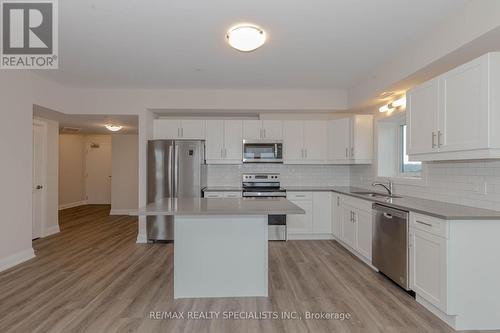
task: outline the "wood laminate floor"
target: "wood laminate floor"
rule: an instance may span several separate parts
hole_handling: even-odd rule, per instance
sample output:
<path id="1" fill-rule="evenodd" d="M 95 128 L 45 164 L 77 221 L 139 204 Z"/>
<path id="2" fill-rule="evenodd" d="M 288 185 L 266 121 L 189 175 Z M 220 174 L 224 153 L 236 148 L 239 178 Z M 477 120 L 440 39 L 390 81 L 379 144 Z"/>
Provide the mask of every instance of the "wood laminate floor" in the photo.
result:
<path id="1" fill-rule="evenodd" d="M 273 242 L 269 243 L 270 293 L 269 298 L 207 299 L 173 300 L 173 244 L 136 244 L 137 218 L 125 216 L 109 216 L 109 206 L 88 205 L 65 210 L 60 213 L 61 233 L 33 242 L 37 257 L 0 274 L 0 332 L 253 332 L 454 332 L 450 328 L 418 304 L 410 296 L 347 252 L 336 241 L 303 241 Z M 219 319 L 150 319 L 150 312 L 181 313 L 187 318 L 189 311 L 197 311 L 219 313 Z M 266 311 L 284 312 L 289 311 L 303 318 L 292 320 L 251 319 L 223 320 L 224 315 L 240 313 L 247 316 L 275 315 Z M 305 320 L 306 312 L 350 313 L 350 320 Z"/>

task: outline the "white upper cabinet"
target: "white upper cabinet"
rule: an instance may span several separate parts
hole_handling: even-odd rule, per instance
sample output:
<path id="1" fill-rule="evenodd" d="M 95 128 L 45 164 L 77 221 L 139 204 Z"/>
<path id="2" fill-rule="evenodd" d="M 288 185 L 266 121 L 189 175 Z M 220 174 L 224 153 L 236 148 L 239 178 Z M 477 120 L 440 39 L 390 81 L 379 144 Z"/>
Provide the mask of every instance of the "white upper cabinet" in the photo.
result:
<path id="1" fill-rule="evenodd" d="M 155 119 L 153 123 L 153 134 L 155 139 L 198 139 L 202 140 L 205 139 L 205 127 L 204 120 L 199 120 L 195 119 L 191 120 L 167 119 Z"/>
<path id="2" fill-rule="evenodd" d="M 496 158 L 500 158 L 500 131 L 496 130 L 500 125 L 500 53 L 489 53 L 452 70 L 434 79 L 412 89 L 407 94 L 407 120 L 409 137 L 407 144 L 407 149 L 412 160 L 430 161 L 435 160 L 458 160 Z"/>
<path id="3" fill-rule="evenodd" d="M 291 120 L 283 122 L 284 152 L 284 164 L 327 164 L 327 121 L 311 121 L 313 120 L 299 121 Z"/>
<path id="4" fill-rule="evenodd" d="M 304 121 L 304 156 L 305 154 L 304 160 L 309 164 L 325 164 L 327 159 L 327 122 L 323 121 L 308 121 Z"/>
<path id="5" fill-rule="evenodd" d="M 328 163 L 333 164 L 370 164 L 373 160 L 373 115 L 355 115 L 355 116 L 337 119 L 329 121 L 327 133 L 328 141 L 327 150 L 328 148 Z"/>
<path id="6" fill-rule="evenodd" d="M 205 139 L 205 124 L 204 120 L 181 120 L 181 138 L 184 139 Z"/>
<path id="7" fill-rule="evenodd" d="M 257 140 L 261 139 L 270 140 L 283 140 L 283 122 L 280 120 L 244 120 L 243 123 L 243 138 L 249 140 Z"/>
<path id="8" fill-rule="evenodd" d="M 244 120 L 243 123 L 243 138 L 247 140 L 253 140 L 262 139 L 263 134 L 262 129 L 262 121 L 260 120 Z"/>
<path id="9" fill-rule="evenodd" d="M 264 120 L 262 126 L 264 134 L 264 139 L 271 140 L 282 140 L 283 138 L 283 121 L 279 120 Z"/>
<path id="10" fill-rule="evenodd" d="M 207 120 L 205 125 L 206 131 L 206 158 L 207 164 L 242 164 L 242 137 L 243 125 L 241 120 Z"/>
<path id="11" fill-rule="evenodd" d="M 439 84 L 438 79 L 434 79 L 410 90 L 407 94 L 407 109 L 406 113 L 407 129 L 407 150 L 410 155 L 437 151 L 437 135 L 438 109 L 439 101 L 438 97 L 439 89 Z"/>
<path id="12" fill-rule="evenodd" d="M 303 143 L 304 139 L 303 126 L 303 121 L 284 121 L 283 129 L 284 139 L 284 164 L 295 164 L 302 163 L 304 158 L 304 152 Z"/>

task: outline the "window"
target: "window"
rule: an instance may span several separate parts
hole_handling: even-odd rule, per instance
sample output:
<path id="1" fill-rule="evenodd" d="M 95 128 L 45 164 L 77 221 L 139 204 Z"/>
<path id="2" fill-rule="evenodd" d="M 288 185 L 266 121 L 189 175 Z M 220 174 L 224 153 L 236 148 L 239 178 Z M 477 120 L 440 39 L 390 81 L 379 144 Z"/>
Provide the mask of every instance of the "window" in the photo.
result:
<path id="1" fill-rule="evenodd" d="M 425 168 L 421 162 L 416 162 L 410 161 L 406 151 L 407 135 L 406 117 L 404 112 L 400 112 L 377 120 L 376 139 L 377 137 L 377 165 L 376 176 L 381 180 L 389 178 L 396 183 L 403 184 L 407 184 L 419 186 L 426 184 L 425 173 Z"/>
<path id="2" fill-rule="evenodd" d="M 417 162 L 409 161 L 409 157 L 406 151 L 406 146 L 407 124 L 402 124 L 404 125 L 400 125 L 399 132 L 399 148 L 400 146 L 399 153 L 399 172 L 402 177 L 420 177 L 422 169 L 422 162 Z"/>

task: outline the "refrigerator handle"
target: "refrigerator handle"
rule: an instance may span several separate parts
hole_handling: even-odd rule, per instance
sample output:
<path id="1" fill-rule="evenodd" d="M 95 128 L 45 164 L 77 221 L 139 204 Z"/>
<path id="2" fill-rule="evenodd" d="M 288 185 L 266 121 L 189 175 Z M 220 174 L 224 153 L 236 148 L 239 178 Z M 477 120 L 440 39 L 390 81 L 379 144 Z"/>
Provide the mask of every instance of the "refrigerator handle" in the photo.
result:
<path id="1" fill-rule="evenodd" d="M 168 190 L 169 196 L 173 196 L 174 187 L 173 186 L 172 179 L 173 171 L 172 169 L 173 147 L 171 144 L 168 148 L 168 156 L 167 171 Z"/>
<path id="2" fill-rule="evenodd" d="M 177 144 L 174 149 L 174 161 L 173 165 L 174 169 L 174 176 L 173 174 L 174 180 L 173 182 L 174 186 L 173 197 L 178 197 L 179 179 L 179 150 Z"/>

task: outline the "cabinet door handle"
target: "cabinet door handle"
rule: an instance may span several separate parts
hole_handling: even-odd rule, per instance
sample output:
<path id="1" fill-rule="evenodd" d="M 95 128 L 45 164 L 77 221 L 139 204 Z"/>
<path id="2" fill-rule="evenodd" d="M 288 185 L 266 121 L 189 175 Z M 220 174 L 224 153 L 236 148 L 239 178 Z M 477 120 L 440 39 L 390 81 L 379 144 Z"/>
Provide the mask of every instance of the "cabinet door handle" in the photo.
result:
<path id="1" fill-rule="evenodd" d="M 307 158 L 307 154 L 308 156 L 307 151 L 307 147 L 305 150 L 304 148 L 305 154 L 305 158 Z"/>
<path id="2" fill-rule="evenodd" d="M 263 132 L 263 138 L 266 138 L 266 130 L 264 127 Z"/>
<path id="3" fill-rule="evenodd" d="M 419 221 L 416 221 L 417 223 L 431 227 L 434 226 L 432 224 Z"/>
<path id="4" fill-rule="evenodd" d="M 340 204 L 340 197 L 337 197 L 337 206 L 341 205 Z"/>
<path id="5" fill-rule="evenodd" d="M 435 132 L 432 132 L 432 148 L 436 148 L 436 145 L 435 140 L 436 136 Z"/>
<path id="6" fill-rule="evenodd" d="M 180 128 L 178 128 L 178 131 L 177 136 L 180 137 Z"/>
<path id="7" fill-rule="evenodd" d="M 349 151 L 347 147 L 345 149 L 345 157 L 348 158 L 348 151 Z"/>
<path id="8" fill-rule="evenodd" d="M 221 148 L 221 156 L 220 154 L 221 158 L 224 158 L 224 150 L 225 149 Z"/>
<path id="9" fill-rule="evenodd" d="M 184 136 L 183 132 L 183 128 L 181 128 L 181 135 L 182 139 Z"/>
<path id="10" fill-rule="evenodd" d="M 351 158 L 354 158 L 354 147 L 351 147 Z"/>
<path id="11" fill-rule="evenodd" d="M 227 150 L 228 149 L 224 148 L 224 158 L 227 158 Z"/>
<path id="12" fill-rule="evenodd" d="M 438 147 L 439 149 L 442 145 L 441 141 L 442 133 L 439 129 L 437 137 L 438 139 Z"/>

